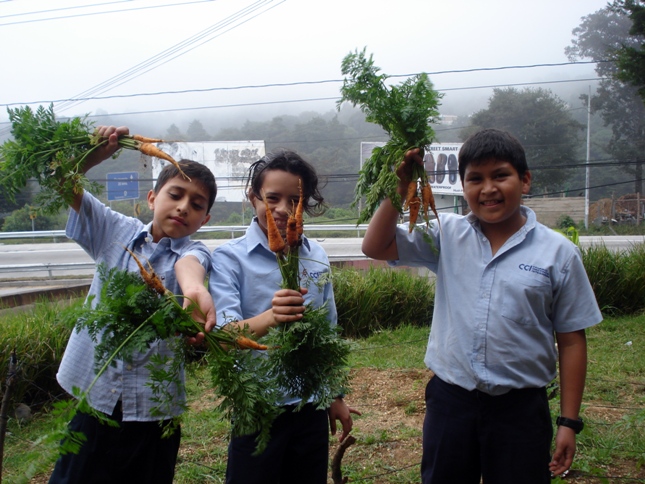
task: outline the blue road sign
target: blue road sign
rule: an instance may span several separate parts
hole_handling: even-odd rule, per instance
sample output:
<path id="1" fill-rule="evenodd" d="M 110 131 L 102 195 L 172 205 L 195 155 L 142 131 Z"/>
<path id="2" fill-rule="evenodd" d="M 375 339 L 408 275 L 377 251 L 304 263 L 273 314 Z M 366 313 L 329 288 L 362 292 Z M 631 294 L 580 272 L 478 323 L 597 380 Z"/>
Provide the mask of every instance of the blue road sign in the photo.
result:
<path id="1" fill-rule="evenodd" d="M 107 197 L 108 201 L 126 200 L 133 199 L 139 199 L 139 183 L 138 172 L 125 172 L 121 173 L 107 173 Z"/>

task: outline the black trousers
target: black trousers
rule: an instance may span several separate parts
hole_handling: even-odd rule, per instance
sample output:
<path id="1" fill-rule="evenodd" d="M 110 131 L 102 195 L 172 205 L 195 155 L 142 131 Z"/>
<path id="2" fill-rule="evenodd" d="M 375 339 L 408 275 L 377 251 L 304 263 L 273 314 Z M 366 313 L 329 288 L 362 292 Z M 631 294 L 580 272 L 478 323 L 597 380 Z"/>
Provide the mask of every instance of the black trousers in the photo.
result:
<path id="1" fill-rule="evenodd" d="M 120 405 L 110 417 L 120 424 L 117 428 L 103 423 L 93 416 L 80 412 L 75 415 L 69 424 L 70 430 L 74 432 L 81 432 L 87 437 L 78 454 L 67 454 L 59 457 L 49 481 L 50 484 L 172 484 L 180 441 L 181 433 L 179 428 L 169 437 L 162 437 L 162 428 L 159 422 L 122 422 Z"/>
<path id="2" fill-rule="evenodd" d="M 291 406 L 275 420 L 271 429 L 271 439 L 265 451 L 256 457 L 252 455 L 256 448 L 255 435 L 244 436 L 232 438 L 229 447 L 226 477 L 226 484 L 327 484 L 328 471 L 329 437 L 328 415 L 326 410 L 316 410 L 313 405 L 308 404 L 296 413 Z"/>
<path id="3" fill-rule="evenodd" d="M 435 376 L 431 379 L 426 388 L 426 412 L 423 430 L 423 454 L 421 470 L 423 484 L 478 484 L 483 477 L 483 484 L 545 484 L 550 482 L 550 472 L 548 468 L 553 430 L 545 387 L 514 390 L 499 396 L 492 396 L 476 390 L 470 391 L 447 383 Z"/>

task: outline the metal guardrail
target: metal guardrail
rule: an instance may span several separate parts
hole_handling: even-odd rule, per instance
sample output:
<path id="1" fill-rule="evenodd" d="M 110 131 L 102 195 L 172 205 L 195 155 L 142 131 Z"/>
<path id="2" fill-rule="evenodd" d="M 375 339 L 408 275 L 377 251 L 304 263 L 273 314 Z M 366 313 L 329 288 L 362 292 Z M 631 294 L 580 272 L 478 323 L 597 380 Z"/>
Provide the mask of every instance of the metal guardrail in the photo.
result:
<path id="1" fill-rule="evenodd" d="M 81 262 L 77 263 L 48 263 L 26 264 L 6 265 L 0 266 L 0 274 L 4 274 L 20 272 L 47 272 L 49 278 L 53 278 L 53 271 L 70 271 L 75 270 L 85 271 L 92 270 L 96 267 L 94 262 Z M 50 230 L 43 231 L 0 232 L 0 240 L 5 239 L 53 238 L 55 241 L 57 238 L 68 240 L 64 230 Z M 317 232 L 331 231 L 335 232 L 344 231 L 355 231 L 357 237 L 361 237 L 362 233 L 367 229 L 367 224 L 356 225 L 350 224 L 343 225 L 306 225 L 305 232 Z M 235 225 L 233 226 L 204 226 L 199 229 L 197 233 L 222 232 L 230 232 L 233 239 L 237 234 L 244 233 L 248 227 L 243 225 Z M 335 261 L 346 260 L 346 258 L 339 256 L 329 256 L 331 262 Z M 358 258 L 367 258 L 363 256 Z"/>
<path id="2" fill-rule="evenodd" d="M 0 240 L 6 239 L 52 238 L 54 239 L 61 238 L 66 239 L 65 230 L 49 230 L 47 231 L 31 231 L 9 232 L 0 232 Z M 305 226 L 305 232 L 322 231 L 356 231 L 358 238 L 367 228 L 369 224 L 364 224 L 356 225 L 352 224 L 336 225 L 313 225 L 309 224 Z M 247 230 L 248 226 L 244 225 L 232 225 L 230 226 L 202 226 L 196 233 L 223 232 L 230 232 L 232 237 Z"/>
<path id="3" fill-rule="evenodd" d="M 47 272 L 51 279 L 53 276 L 53 271 L 78 270 L 92 270 L 96 267 L 94 262 L 83 262 L 79 263 L 48 263 L 28 264 L 6 265 L 0 266 L 0 274 L 5 273 L 28 272 Z"/>

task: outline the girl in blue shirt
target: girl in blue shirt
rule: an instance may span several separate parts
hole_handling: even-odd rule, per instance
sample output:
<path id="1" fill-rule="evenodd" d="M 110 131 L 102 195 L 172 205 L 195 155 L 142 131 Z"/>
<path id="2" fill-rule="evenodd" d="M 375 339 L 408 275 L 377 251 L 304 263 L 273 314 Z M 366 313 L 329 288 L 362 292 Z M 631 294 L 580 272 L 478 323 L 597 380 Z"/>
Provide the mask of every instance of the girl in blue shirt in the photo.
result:
<path id="1" fill-rule="evenodd" d="M 287 289 L 280 289 L 282 278 L 275 255 L 268 246 L 265 200 L 281 233 L 285 235 L 288 216 L 297 204 L 300 196 L 299 184 L 302 183 L 304 211 L 311 215 L 320 215 L 325 209 L 324 200 L 318 189 L 318 178 L 314 168 L 293 151 L 281 150 L 265 156 L 250 167 L 247 183 L 247 194 L 256 214 L 245 235 L 215 249 L 212 255 L 212 269 L 208 285 L 216 306 L 218 324 L 246 326 L 258 337 L 265 336 L 271 327 L 301 320 L 307 303 L 317 307 L 327 304 L 330 325 L 336 324 L 337 317 L 328 258 L 320 244 L 303 236 L 300 251 L 301 280 L 304 286 L 300 292 Z M 285 411 L 274 422 L 271 429 L 271 439 L 265 451 L 258 456 L 253 456 L 256 446 L 255 435 L 232 437 L 229 447 L 226 480 L 228 484 L 314 483 L 327 484 L 329 432 L 336 434 L 336 419 L 340 420 L 343 429 L 338 439 L 342 442 L 352 429 L 351 413 L 359 413 L 348 407 L 339 395 L 328 410 L 317 410 L 310 403 L 297 412 L 292 410 L 301 400 L 286 394 L 276 404 L 285 407 Z"/>

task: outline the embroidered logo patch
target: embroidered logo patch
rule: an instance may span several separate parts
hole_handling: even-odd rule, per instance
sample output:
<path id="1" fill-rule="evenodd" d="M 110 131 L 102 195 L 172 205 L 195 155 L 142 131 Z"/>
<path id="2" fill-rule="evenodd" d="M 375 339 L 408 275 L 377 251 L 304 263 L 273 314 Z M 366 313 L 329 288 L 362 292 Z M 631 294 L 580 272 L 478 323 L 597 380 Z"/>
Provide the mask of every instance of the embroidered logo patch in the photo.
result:
<path id="1" fill-rule="evenodd" d="M 549 272 L 545 269 L 537 266 L 526 264 L 520 264 L 518 269 L 528 272 L 530 272 L 538 274 L 548 278 L 550 277 Z"/>

